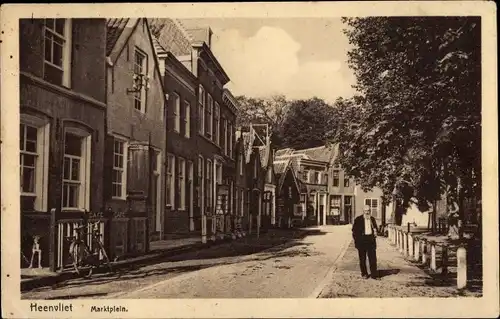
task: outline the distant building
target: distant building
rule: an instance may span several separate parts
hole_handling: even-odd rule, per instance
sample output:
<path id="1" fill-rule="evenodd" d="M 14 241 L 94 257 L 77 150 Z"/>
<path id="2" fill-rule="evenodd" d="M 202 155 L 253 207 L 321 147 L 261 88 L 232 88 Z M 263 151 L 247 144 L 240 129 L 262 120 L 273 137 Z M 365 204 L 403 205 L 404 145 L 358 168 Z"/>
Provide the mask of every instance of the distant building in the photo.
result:
<path id="1" fill-rule="evenodd" d="M 302 223 L 305 209 L 300 203 L 300 194 L 307 191 L 299 179 L 298 179 L 290 159 L 281 159 L 273 162 L 276 179 L 276 226 L 290 228 L 295 220 Z"/>
<path id="2" fill-rule="evenodd" d="M 297 174 L 301 190 L 300 199 L 301 210 L 303 215 L 304 223 L 318 225 L 352 223 L 355 217 L 361 214 L 364 204 L 371 206 L 373 216 L 380 222 L 382 217 L 382 191 L 376 188 L 369 192 L 364 192 L 359 186 L 354 184 L 353 179 L 346 176 L 342 168 L 335 163 L 338 152 L 338 146 L 330 145 L 306 149 L 296 150 L 289 148 L 277 150 L 274 162 L 290 161 L 291 169 Z"/>

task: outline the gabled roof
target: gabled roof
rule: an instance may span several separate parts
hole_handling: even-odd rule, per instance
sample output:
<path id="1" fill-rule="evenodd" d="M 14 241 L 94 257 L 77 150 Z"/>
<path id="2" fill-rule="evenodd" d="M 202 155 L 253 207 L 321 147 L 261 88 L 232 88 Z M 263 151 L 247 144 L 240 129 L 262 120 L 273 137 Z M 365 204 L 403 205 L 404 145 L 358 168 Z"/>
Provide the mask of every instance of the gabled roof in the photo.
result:
<path id="1" fill-rule="evenodd" d="M 310 148 L 308 149 L 296 150 L 292 153 L 297 154 L 303 154 L 305 155 L 307 159 L 324 162 L 329 163 L 336 152 L 335 151 L 335 147 L 332 147 L 322 146 L 320 147 Z"/>
<path id="2" fill-rule="evenodd" d="M 117 41 L 120 36 L 125 28 L 130 19 L 128 18 L 113 18 L 109 19 L 106 19 L 106 28 L 107 32 L 106 36 L 106 56 L 109 56 Z"/>
<path id="3" fill-rule="evenodd" d="M 277 186 L 277 191 L 280 192 L 286 178 L 287 173 L 289 172 L 293 175 L 294 182 L 299 192 L 303 191 L 302 183 L 298 177 L 297 179 L 296 171 L 293 166 L 292 159 L 286 159 L 284 160 L 278 160 L 273 162 L 274 170 L 278 181 Z"/>
<path id="4" fill-rule="evenodd" d="M 160 43 L 156 36 L 152 35 L 154 49 L 157 56 L 160 56 L 168 54 L 168 51 L 164 48 L 163 47 Z"/>
<path id="5" fill-rule="evenodd" d="M 276 157 L 291 155 L 292 154 L 294 150 L 291 148 L 284 148 L 286 149 L 281 149 L 276 151 Z"/>
<path id="6" fill-rule="evenodd" d="M 324 146 L 306 149 L 296 150 L 289 148 L 278 150 L 276 153 L 276 159 L 282 159 L 287 158 L 294 159 L 299 166 L 301 159 L 308 160 L 326 163 L 331 164 L 338 154 L 338 145 L 331 145 L 329 146 Z"/>

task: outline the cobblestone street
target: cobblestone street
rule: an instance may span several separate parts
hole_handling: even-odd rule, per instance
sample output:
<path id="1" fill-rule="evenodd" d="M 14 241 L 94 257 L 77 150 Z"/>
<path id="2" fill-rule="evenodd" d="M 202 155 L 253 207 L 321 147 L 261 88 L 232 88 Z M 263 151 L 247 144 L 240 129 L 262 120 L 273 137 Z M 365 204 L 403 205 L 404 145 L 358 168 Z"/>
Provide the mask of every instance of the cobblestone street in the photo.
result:
<path id="1" fill-rule="evenodd" d="M 257 240 L 253 237 L 249 237 L 196 252 L 179 255 L 155 264 L 137 266 L 122 270 L 118 273 L 111 275 L 107 274 L 97 275 L 91 279 L 77 279 L 64 282 L 52 287 L 47 287 L 27 292 L 22 295 L 22 299 L 62 299 L 85 298 L 222 298 L 233 297 L 237 298 L 272 297 L 316 297 L 324 284 L 324 280 L 339 256 L 350 240 L 350 226 L 327 226 L 305 230 L 271 231 Z"/>

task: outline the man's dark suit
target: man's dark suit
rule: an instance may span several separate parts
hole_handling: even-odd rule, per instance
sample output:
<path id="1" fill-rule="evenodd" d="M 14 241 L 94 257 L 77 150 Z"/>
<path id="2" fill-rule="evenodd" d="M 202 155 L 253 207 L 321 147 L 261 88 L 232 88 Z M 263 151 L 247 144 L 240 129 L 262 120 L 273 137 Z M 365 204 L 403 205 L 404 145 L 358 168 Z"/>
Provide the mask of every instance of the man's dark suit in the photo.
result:
<path id="1" fill-rule="evenodd" d="M 360 268 L 362 275 L 367 275 L 366 260 L 367 254 L 369 260 L 371 275 L 373 278 L 377 277 L 377 268 L 376 245 L 376 236 L 377 226 L 375 218 L 369 216 L 372 224 L 372 235 L 365 235 L 365 219 L 364 214 L 355 218 L 352 229 L 352 233 L 355 245 L 358 250 L 359 258 Z"/>

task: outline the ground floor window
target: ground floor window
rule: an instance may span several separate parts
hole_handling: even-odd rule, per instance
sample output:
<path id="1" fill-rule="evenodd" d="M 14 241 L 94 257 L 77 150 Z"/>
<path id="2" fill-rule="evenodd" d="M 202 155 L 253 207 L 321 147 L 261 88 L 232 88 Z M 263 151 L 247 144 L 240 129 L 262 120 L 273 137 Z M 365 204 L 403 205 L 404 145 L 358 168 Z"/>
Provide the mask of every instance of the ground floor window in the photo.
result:
<path id="1" fill-rule="evenodd" d="M 50 126 L 47 120 L 25 114 L 21 114 L 20 119 L 20 192 L 24 203 L 29 203 L 27 208 L 24 204 L 22 208 L 31 209 L 41 211 L 47 211 L 48 175 L 49 144 L 50 134 Z"/>
<path id="2" fill-rule="evenodd" d="M 375 198 L 366 198 L 365 201 L 365 205 L 369 206 L 370 208 L 371 215 L 374 217 L 376 217 L 378 216 L 379 204 L 379 199 Z"/>
<path id="3" fill-rule="evenodd" d="M 81 209 L 79 210 L 89 209 L 90 193 L 89 195 L 90 185 L 90 165 L 91 139 L 90 135 L 84 136 L 85 133 L 72 130 L 68 130 L 65 134 L 64 139 L 63 183 L 62 196 L 62 205 L 63 209 Z"/>

